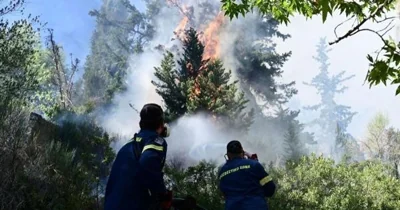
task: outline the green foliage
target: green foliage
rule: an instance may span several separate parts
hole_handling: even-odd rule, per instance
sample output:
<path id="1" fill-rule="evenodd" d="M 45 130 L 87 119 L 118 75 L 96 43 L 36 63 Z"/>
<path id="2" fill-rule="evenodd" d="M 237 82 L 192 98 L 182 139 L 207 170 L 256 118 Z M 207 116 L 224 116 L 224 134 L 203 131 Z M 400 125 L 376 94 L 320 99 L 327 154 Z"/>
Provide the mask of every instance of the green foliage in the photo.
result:
<path id="1" fill-rule="evenodd" d="M 52 141 L 37 150 L 32 152 L 33 158 L 27 161 L 29 164 L 25 171 L 25 173 L 21 179 L 26 183 L 21 183 L 27 186 L 25 190 L 29 197 L 25 198 L 25 208 L 34 209 L 82 209 L 90 207 L 92 203 L 91 192 L 92 180 L 88 179 L 88 172 L 75 157 L 75 151 L 70 151 L 60 142 L 56 142 Z"/>
<path id="2" fill-rule="evenodd" d="M 322 19 L 325 23 L 328 14 L 332 15 L 333 11 L 339 11 L 341 15 L 343 12 L 347 16 L 354 16 L 361 20 L 370 16 L 371 14 L 377 17 L 381 17 L 386 12 L 394 8 L 395 1 L 389 0 L 379 0 L 377 1 L 363 0 L 356 2 L 351 1 L 329 0 L 308 1 L 306 0 L 286 0 L 277 2 L 265 0 L 257 0 L 243 1 L 240 3 L 236 3 L 232 0 L 221 0 L 223 9 L 230 18 L 236 17 L 240 14 L 244 15 L 255 8 L 257 8 L 262 14 L 271 14 L 277 20 L 286 24 L 290 22 L 289 18 L 296 13 L 298 13 L 308 18 L 310 18 L 315 15 L 322 14 Z"/>
<path id="3" fill-rule="evenodd" d="M 363 145 L 366 149 L 366 154 L 371 158 L 390 164 L 392 167 L 393 171 L 398 179 L 400 176 L 400 167 L 399 169 L 400 161 L 400 134 L 399 130 L 390 127 L 389 120 L 388 116 L 387 116 L 382 113 L 377 113 L 368 125 L 367 135 L 363 142 L 362 141 Z"/>
<path id="4" fill-rule="evenodd" d="M 133 5 L 127 0 L 104 0 L 100 10 L 92 10 L 89 14 L 96 17 L 97 23 L 96 28 L 92 36 L 91 51 L 86 60 L 85 67 L 85 72 L 83 78 L 84 84 L 85 100 L 81 104 L 91 101 L 97 104 L 102 104 L 110 102 L 115 93 L 127 89 L 124 85 L 123 81 L 127 73 L 129 56 L 135 53 L 139 53 L 143 52 L 143 48 L 153 36 L 155 32 L 152 22 L 154 15 L 158 13 L 160 9 L 159 1 L 153 1 L 148 3 L 148 9 L 147 13 L 142 13 Z"/>
<path id="5" fill-rule="evenodd" d="M 313 142 L 312 137 L 308 134 L 303 132 L 302 126 L 295 120 L 299 112 L 286 110 L 282 108 L 297 91 L 294 86 L 295 82 L 284 83 L 278 82 L 278 78 L 282 76 L 283 71 L 282 68 L 285 63 L 291 56 L 291 52 L 279 53 L 276 48 L 275 37 L 284 41 L 291 35 L 281 33 L 278 29 L 280 23 L 269 15 L 253 15 L 242 22 L 236 22 L 232 23 L 235 28 L 235 33 L 238 34 L 233 46 L 234 57 L 240 62 L 237 66 L 236 75 L 239 78 L 240 86 L 249 102 L 247 106 L 255 109 L 255 119 L 249 133 L 252 137 L 247 137 L 248 141 L 253 147 L 258 148 L 257 144 L 264 145 L 262 148 L 267 148 L 268 157 L 269 161 L 274 159 L 282 154 L 286 153 L 285 149 L 288 145 L 281 145 L 288 130 L 290 125 L 295 125 L 299 135 L 299 142 L 302 148 L 307 143 Z M 241 28 L 245 29 L 249 23 L 254 24 L 255 29 L 250 37 L 247 30 L 240 30 Z M 276 109 L 275 116 L 265 116 L 264 111 Z M 305 151 L 299 151 L 302 155 Z"/>
<path id="6" fill-rule="evenodd" d="M 186 168 L 187 169 L 173 167 L 170 165 L 165 166 L 165 173 L 170 180 L 168 184 L 174 185 L 173 186 L 174 197 L 184 198 L 189 195 L 194 197 L 201 206 L 207 209 L 223 209 L 223 204 L 221 199 L 221 195 L 218 188 L 218 172 L 217 167 L 215 163 L 202 161 L 196 165 Z"/>
<path id="7" fill-rule="evenodd" d="M 386 86 L 388 81 L 391 81 L 390 85 L 391 84 L 399 85 L 396 91 L 396 95 L 400 94 L 400 75 L 399 71 L 400 67 L 400 47 L 398 43 L 397 45 L 391 37 L 389 40 L 383 40 L 384 44 L 380 51 L 384 53 L 383 57 L 381 58 L 378 57 L 374 58 L 370 55 L 367 55 L 367 58 L 370 62 L 371 69 L 368 72 L 366 79 L 369 82 L 370 86 L 375 85 L 382 83 Z"/>
<path id="8" fill-rule="evenodd" d="M 354 138 L 349 134 L 342 130 L 341 126 L 338 123 L 336 131 L 335 145 L 334 148 L 333 153 L 337 160 L 341 159 L 345 161 L 352 161 L 350 162 L 365 160 L 364 155 L 360 147 L 355 138 Z"/>
<path id="9" fill-rule="evenodd" d="M 277 168 L 272 167 L 267 170 L 278 187 L 274 196 L 268 199 L 270 209 L 290 210 L 295 209 L 313 209 L 330 210 L 337 209 L 342 210 L 352 209 L 356 210 L 369 209 L 398 209 L 400 206 L 400 201 L 397 199 L 400 195 L 400 180 L 396 179 L 390 175 L 390 168 L 378 162 L 364 161 L 364 162 L 348 164 L 344 162 L 337 164 L 331 159 L 310 155 L 312 156 L 305 156 L 296 161 L 288 161 L 285 166 Z M 165 173 L 171 179 L 170 184 L 176 187 L 173 189 L 177 197 L 184 197 L 187 195 L 195 196 L 199 204 L 208 209 L 223 209 L 223 199 L 217 187 L 217 176 L 218 167 L 214 163 L 203 161 L 194 166 L 189 167 L 185 169 L 170 166 L 166 167 Z"/>
<path id="10" fill-rule="evenodd" d="M 300 139 L 299 128 L 302 128 L 293 122 L 289 123 L 289 124 L 287 132 L 285 136 L 286 152 L 287 150 L 286 159 L 289 160 L 298 160 L 304 155 L 306 155 L 306 150 L 304 146 L 304 144 Z"/>
<path id="11" fill-rule="evenodd" d="M 66 65 L 64 53 L 60 46 L 57 45 L 53 39 L 52 31 L 50 31 L 50 35 L 48 37 L 48 48 L 38 51 L 37 64 L 34 68 L 38 75 L 38 89 L 32 97 L 32 104 L 38 112 L 44 113 L 47 117 L 51 118 L 58 114 L 61 110 L 66 109 L 71 110 L 76 107 L 73 106 L 73 99 L 72 97 L 74 88 L 72 79 L 78 68 L 79 60 L 71 61 L 71 66 Z"/>
<path id="12" fill-rule="evenodd" d="M 0 148 L 2 152 L 0 160 L 1 171 L 0 176 L 2 182 L 0 186 L 0 209 L 86 209 L 93 206 L 96 201 L 92 194 L 97 177 L 101 176 L 100 169 L 103 175 L 108 174 L 107 168 L 114 156 L 109 144 L 108 137 L 105 136 L 97 140 L 88 137 L 93 130 L 88 129 L 80 131 L 87 134 L 85 139 L 74 139 L 75 142 L 82 141 L 80 146 L 86 144 L 85 151 L 72 147 L 69 141 L 61 141 L 50 137 L 44 142 L 39 142 L 27 135 L 34 129 L 27 124 L 28 112 L 40 99 L 38 109 L 52 108 L 58 112 L 63 107 L 57 106 L 58 99 L 52 81 L 57 73 L 52 71 L 48 54 L 40 49 L 38 38 L 32 24 L 28 19 L 9 23 L 1 18 L 0 23 L 0 75 L 1 79 L 0 86 Z M 81 158 L 88 153 L 90 153 L 90 158 Z M 94 160 L 105 157 L 109 159 Z"/>
<path id="13" fill-rule="evenodd" d="M 102 179 L 108 176 L 110 170 L 110 166 L 115 157 L 115 155 L 110 145 L 114 139 L 109 137 L 109 135 L 96 125 L 93 118 L 87 115 L 81 115 L 64 111 L 58 116 L 62 116 L 57 121 L 62 124 L 58 134 L 60 141 L 67 145 L 70 150 L 76 150 L 76 158 L 81 161 L 84 166 L 90 171 L 90 175 L 96 180 Z"/>
<path id="14" fill-rule="evenodd" d="M 37 73 L 33 67 L 36 64 L 38 40 L 34 30 L 31 24 L 28 20 L 21 20 L 10 23 L 0 18 L 0 82 L 0 103 L 5 103 L 12 98 L 16 99 L 25 100 L 29 99 L 30 94 L 36 89 L 38 84 L 37 77 Z"/>
<path id="15" fill-rule="evenodd" d="M 30 138 L 29 133 L 31 133 L 33 128 L 28 126 L 28 116 L 26 111 L 17 106 L 7 107 L 7 115 L 2 117 L 3 126 L 0 130 L 0 149 L 2 152 L 0 160 L 0 166 L 2 169 L 0 173 L 1 182 L 0 187 L 0 209 L 86 209 L 93 204 L 92 189 L 93 181 L 90 177 L 90 173 L 75 155 L 75 151 L 59 141 L 49 138 L 44 142 L 40 141 L 36 138 Z"/>
<path id="16" fill-rule="evenodd" d="M 279 22 L 267 15 L 254 18 L 255 29 L 257 28 L 254 35 L 249 37 L 247 31 L 240 32 L 234 46 L 234 54 L 241 65 L 238 65 L 237 74 L 240 80 L 240 84 L 246 95 L 250 99 L 255 100 L 255 96 L 251 93 L 250 89 L 266 103 L 262 108 L 268 108 L 272 106 L 286 103 L 297 91 L 294 87 L 295 83 L 294 81 L 286 84 L 277 82 L 277 78 L 281 77 L 283 72 L 282 68 L 284 64 L 289 58 L 292 52 L 278 53 L 275 46 L 273 38 L 278 38 L 284 41 L 291 36 L 287 34 L 283 34 L 278 30 Z M 247 26 L 239 26 L 244 28 Z"/>
<path id="17" fill-rule="evenodd" d="M 221 61 L 217 60 L 203 60 L 204 46 L 200 43 L 195 30 L 192 28 L 186 32 L 187 38 L 183 43 L 183 51 L 182 58 L 177 61 L 178 67 L 176 67 L 173 54 L 169 52 L 166 53 L 160 67 L 155 68 L 155 75 L 159 81 L 151 81 L 157 87 L 156 91 L 163 99 L 165 103 L 168 120 L 171 121 L 187 113 L 207 112 L 214 116 L 218 121 L 223 122 L 223 125 L 229 128 L 247 130 L 252 122 L 252 111 L 247 113 L 243 111 L 247 102 L 244 97 L 244 94 L 239 91 L 236 86 L 237 81 L 228 84 L 231 76 L 231 72 L 224 69 Z"/>
<path id="18" fill-rule="evenodd" d="M 400 201 L 397 199 L 400 194 L 400 181 L 389 175 L 387 167 L 379 163 L 373 162 L 368 162 L 356 163 L 348 165 L 343 163 L 335 165 L 334 161 L 313 155 L 309 157 L 303 157 L 299 163 L 288 163 L 285 169 L 276 169 L 271 171 L 271 173 L 278 184 L 278 191 L 269 201 L 271 209 L 339 209 L 352 209 L 356 210 L 367 209 L 396 209 L 400 208 Z"/>
<path id="19" fill-rule="evenodd" d="M 400 92 L 400 77 L 399 70 L 400 66 L 399 47 L 391 38 L 387 39 L 383 37 L 392 28 L 389 23 L 383 30 L 379 31 L 362 27 L 366 22 L 371 21 L 377 23 L 384 23 L 394 18 L 387 17 L 386 15 L 395 8 L 396 0 L 384 0 L 372 1 L 368 0 L 354 1 L 324 0 L 313 1 L 299 0 L 287 0 L 278 2 L 266 0 L 257 0 L 243 1 L 239 4 L 232 0 L 221 0 L 222 4 L 222 8 L 230 18 L 236 17 L 240 14 L 244 15 L 256 7 L 262 14 L 269 14 L 281 23 L 289 24 L 290 17 L 297 13 L 309 18 L 318 15 L 322 15 L 322 22 L 326 21 L 328 14 L 332 15 L 332 13 L 336 11 L 350 19 L 354 19 L 358 23 L 352 29 L 329 44 L 336 44 L 344 39 L 363 31 L 368 31 L 373 33 L 381 39 L 383 45 L 375 58 L 368 54 L 367 58 L 370 63 L 370 68 L 368 71 L 366 78 L 371 87 L 382 83 L 385 85 L 389 82 L 398 86 L 395 94 L 398 95 Z M 380 58 L 380 53 L 385 54 Z"/>

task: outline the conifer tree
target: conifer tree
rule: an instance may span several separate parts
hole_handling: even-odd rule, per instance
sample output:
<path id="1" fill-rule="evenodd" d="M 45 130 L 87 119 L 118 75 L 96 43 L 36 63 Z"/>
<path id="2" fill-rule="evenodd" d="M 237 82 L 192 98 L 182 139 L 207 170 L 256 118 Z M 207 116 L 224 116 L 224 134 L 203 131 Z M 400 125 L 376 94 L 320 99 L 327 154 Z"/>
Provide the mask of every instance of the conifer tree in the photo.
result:
<path id="1" fill-rule="evenodd" d="M 273 106 L 278 106 L 287 102 L 297 91 L 294 87 L 295 81 L 286 84 L 280 83 L 275 79 L 281 77 L 283 72 L 281 68 L 291 55 L 291 52 L 279 53 L 276 51 L 275 44 L 272 39 L 275 37 L 283 40 L 283 41 L 290 37 L 290 35 L 280 33 L 278 30 L 279 23 L 273 18 L 266 16 L 256 17 L 255 24 L 258 25 L 254 35 L 249 37 L 245 31 L 238 36 L 235 46 L 235 56 L 238 60 L 240 64 L 237 72 L 240 79 L 240 84 L 246 93 L 246 96 L 250 98 L 254 101 L 256 96 L 261 97 L 264 103 L 259 109 L 270 108 Z"/>
<path id="2" fill-rule="evenodd" d="M 228 84 L 232 72 L 224 70 L 221 60 L 204 60 L 203 57 L 204 48 L 203 44 L 199 41 L 197 33 L 192 27 L 186 33 L 186 38 L 183 42 L 183 51 L 181 57 L 177 62 L 176 66 L 173 53 L 167 52 L 160 66 L 155 68 L 155 75 L 159 81 L 152 81 L 157 88 L 157 92 L 164 100 L 167 115 L 169 120 L 174 120 L 186 113 L 190 113 L 205 112 L 213 116 L 225 126 L 228 126 L 233 129 L 238 128 L 248 129 L 252 122 L 252 111 L 246 112 L 244 111 L 247 101 L 242 93 L 236 87 L 237 81 Z"/>
<path id="3" fill-rule="evenodd" d="M 300 136 L 302 147 L 306 144 L 314 144 L 312 135 L 303 131 L 303 127 L 294 121 L 300 112 L 292 111 L 282 108 L 297 91 L 294 87 L 295 82 L 283 83 L 277 81 L 277 78 L 281 77 L 283 72 L 282 68 L 284 64 L 291 56 L 291 52 L 278 53 L 276 49 L 276 45 L 272 39 L 278 38 L 284 41 L 291 35 L 281 33 L 278 29 L 279 23 L 274 19 L 269 16 L 255 16 L 253 21 L 256 25 L 256 29 L 251 37 L 245 30 L 239 33 L 234 46 L 234 53 L 236 58 L 239 62 L 238 68 L 236 73 L 239 78 L 240 85 L 250 102 L 249 105 L 256 110 L 255 115 L 255 123 L 251 130 L 253 137 L 249 139 L 250 144 L 256 139 L 264 144 L 269 148 L 275 146 L 271 150 L 272 156 L 277 156 L 288 152 L 285 144 L 283 144 L 290 125 L 300 126 L 296 128 Z M 247 28 L 247 26 L 239 25 L 240 28 Z M 268 110 L 271 114 L 265 114 Z"/>
<path id="4" fill-rule="evenodd" d="M 324 152 L 333 153 L 331 152 L 337 148 L 333 148 L 335 143 L 335 133 L 339 126 L 340 129 L 343 134 L 347 134 L 347 128 L 356 112 L 351 112 L 349 106 L 337 104 L 334 99 L 336 94 L 344 92 L 347 88 L 346 86 L 340 87 L 342 83 L 354 77 L 354 75 L 349 76 L 344 78 L 345 70 L 336 75 L 330 76 L 328 71 L 329 67 L 328 57 L 327 53 L 331 51 L 328 46 L 325 38 L 321 38 L 317 48 L 318 56 L 313 58 L 320 63 L 320 72 L 312 79 L 311 83 L 303 83 L 316 88 L 321 97 L 321 103 L 311 106 L 304 107 L 308 110 L 320 111 L 320 116 L 310 123 L 317 125 L 321 128 L 318 140 L 328 151 Z"/>
<path id="5" fill-rule="evenodd" d="M 305 154 L 305 152 L 304 145 L 300 143 L 298 127 L 294 125 L 294 123 L 293 122 L 289 123 L 287 134 L 286 132 L 285 136 L 286 152 L 286 159 L 289 160 L 297 160 L 301 158 L 301 156 Z"/>
<path id="6" fill-rule="evenodd" d="M 145 44 L 153 37 L 155 30 L 152 24 L 152 17 L 145 13 L 141 12 L 127 0 L 103 0 L 102 7 L 98 10 L 92 10 L 89 14 L 95 17 L 97 22 L 96 28 L 92 35 L 91 46 L 91 51 L 86 60 L 85 67 L 85 74 L 83 74 L 85 97 L 101 104 L 109 102 L 115 92 L 121 91 L 125 89 L 123 81 L 126 75 L 126 71 L 128 68 L 128 57 L 135 53 L 141 53 Z M 153 15 L 158 12 L 156 2 L 148 2 L 149 12 Z"/>

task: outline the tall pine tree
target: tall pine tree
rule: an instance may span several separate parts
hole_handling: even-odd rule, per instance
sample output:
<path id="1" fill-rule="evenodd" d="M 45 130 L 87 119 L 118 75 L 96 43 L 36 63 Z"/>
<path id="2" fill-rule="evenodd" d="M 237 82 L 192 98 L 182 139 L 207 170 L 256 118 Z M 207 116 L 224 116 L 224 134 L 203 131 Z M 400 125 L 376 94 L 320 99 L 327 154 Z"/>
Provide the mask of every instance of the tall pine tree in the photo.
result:
<path id="1" fill-rule="evenodd" d="M 215 118 L 222 125 L 234 130 L 247 130 L 252 122 L 252 111 L 244 112 L 247 101 L 242 93 L 236 87 L 238 81 L 228 84 L 231 76 L 231 72 L 224 69 L 221 61 L 217 60 L 203 60 L 204 49 L 204 45 L 199 41 L 197 32 L 191 27 L 186 33 L 186 38 L 183 42 L 183 52 L 180 58 L 175 65 L 174 54 L 167 52 L 160 67 L 156 67 L 155 75 L 159 81 L 152 81 L 157 88 L 157 92 L 163 99 L 165 103 L 167 116 L 170 121 L 174 120 L 186 113 L 191 113 L 206 112 Z"/>
<path id="2" fill-rule="evenodd" d="M 291 160 L 296 160 L 300 159 L 304 154 L 305 156 L 305 149 L 303 144 L 301 144 L 299 137 L 299 135 L 298 126 L 297 126 L 293 123 L 289 123 L 288 130 L 289 131 L 285 134 L 286 154 L 286 159 Z"/>
<path id="3" fill-rule="evenodd" d="M 356 112 L 351 112 L 349 106 L 342 105 L 335 103 L 335 95 L 343 92 L 348 88 L 345 86 L 341 87 L 342 83 L 354 77 L 353 75 L 344 78 L 345 70 L 336 75 L 330 76 L 328 71 L 329 67 L 328 57 L 327 53 L 331 51 L 328 47 L 326 40 L 326 38 L 321 38 L 319 43 L 317 46 L 317 57 L 312 57 L 320 63 L 319 73 L 312 79 L 311 83 L 303 83 L 316 88 L 321 97 L 321 103 L 311 106 L 304 107 L 307 110 L 319 111 L 319 117 L 311 122 L 312 125 L 317 125 L 320 129 L 318 136 L 318 142 L 325 151 L 323 152 L 330 154 L 337 154 L 340 149 L 340 145 L 344 145 L 340 141 L 336 142 L 335 138 L 338 127 L 343 134 L 347 134 L 347 128 Z"/>
<path id="4" fill-rule="evenodd" d="M 257 17 L 255 22 L 256 26 L 256 30 L 254 36 L 248 36 L 248 33 L 244 30 L 239 35 L 234 49 L 235 51 L 235 56 L 238 60 L 240 65 L 237 71 L 238 76 L 240 79 L 240 84 L 246 93 L 246 96 L 250 98 L 254 101 L 256 97 L 260 97 L 263 101 L 264 105 L 261 105 L 260 109 L 270 108 L 273 106 L 278 106 L 287 102 L 297 91 L 294 87 L 295 83 L 294 81 L 286 84 L 277 82 L 276 78 L 281 77 L 283 72 L 282 68 L 285 62 L 289 59 L 291 52 L 279 53 L 276 50 L 276 44 L 271 40 L 275 37 L 283 40 L 283 41 L 290 37 L 290 35 L 280 33 L 278 30 L 279 23 L 274 19 L 267 16 L 262 17 Z M 258 107 L 254 103 L 253 107 Z"/>
<path id="5" fill-rule="evenodd" d="M 255 29 L 250 37 L 247 30 L 240 30 L 234 46 L 234 54 L 238 62 L 237 75 L 239 79 L 241 87 L 250 101 L 249 105 L 256 110 L 255 115 L 255 122 L 251 129 L 251 136 L 248 143 L 256 145 L 259 143 L 264 145 L 264 148 L 269 148 L 268 152 L 260 151 L 268 154 L 268 160 L 287 158 L 288 157 L 276 157 L 282 154 L 287 154 L 295 152 L 305 154 L 305 149 L 302 149 L 306 143 L 310 144 L 314 143 L 312 135 L 308 133 L 303 132 L 303 127 L 295 120 L 299 113 L 298 111 L 290 111 L 283 108 L 293 95 L 297 94 L 297 90 L 294 88 L 295 82 L 283 83 L 277 81 L 278 78 L 282 76 L 284 63 L 290 58 L 291 52 L 278 53 L 276 49 L 276 43 L 272 40 L 277 37 L 283 41 L 291 37 L 290 35 L 281 33 L 278 29 L 279 23 L 274 19 L 268 16 L 254 16 L 252 22 L 256 24 Z M 297 147 L 297 143 L 293 142 L 289 145 L 287 145 L 291 142 L 281 143 L 286 141 L 285 135 L 290 132 L 291 127 L 297 131 L 300 137 L 298 139 L 302 147 Z M 246 22 L 242 22 L 236 27 L 247 29 Z M 298 151 L 288 151 L 288 146 L 294 148 L 298 148 Z M 292 126 L 299 126 L 295 128 Z"/>
<path id="6" fill-rule="evenodd" d="M 125 89 L 123 82 L 128 68 L 128 57 L 135 53 L 141 53 L 145 44 L 151 40 L 155 32 L 152 22 L 153 22 L 151 15 L 157 14 L 159 11 L 158 1 L 152 1 L 148 3 L 148 14 L 141 12 L 127 0 L 103 0 L 102 7 L 98 10 L 94 10 L 88 13 L 96 18 L 97 24 L 92 36 L 91 51 L 86 60 L 85 67 L 85 73 L 83 76 L 85 97 L 101 104 L 109 102 L 114 93 Z"/>

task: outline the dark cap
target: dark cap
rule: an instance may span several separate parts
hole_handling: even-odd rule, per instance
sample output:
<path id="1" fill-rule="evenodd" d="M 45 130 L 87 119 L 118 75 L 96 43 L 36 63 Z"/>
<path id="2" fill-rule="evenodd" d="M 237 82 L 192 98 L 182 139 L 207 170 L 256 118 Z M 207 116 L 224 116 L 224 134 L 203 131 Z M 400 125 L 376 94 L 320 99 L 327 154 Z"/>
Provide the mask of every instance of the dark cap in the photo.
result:
<path id="1" fill-rule="evenodd" d="M 227 152 L 230 153 L 235 154 L 239 154 L 243 152 L 243 150 L 242 146 L 240 142 L 236 140 L 234 140 L 230 141 L 227 145 Z"/>
<path id="2" fill-rule="evenodd" d="M 164 114 L 162 109 L 161 106 L 158 105 L 153 103 L 149 103 L 149 104 L 144 105 L 141 111 L 140 110 L 140 115 L 141 121 L 148 122 L 152 122 L 163 121 L 164 119 Z"/>

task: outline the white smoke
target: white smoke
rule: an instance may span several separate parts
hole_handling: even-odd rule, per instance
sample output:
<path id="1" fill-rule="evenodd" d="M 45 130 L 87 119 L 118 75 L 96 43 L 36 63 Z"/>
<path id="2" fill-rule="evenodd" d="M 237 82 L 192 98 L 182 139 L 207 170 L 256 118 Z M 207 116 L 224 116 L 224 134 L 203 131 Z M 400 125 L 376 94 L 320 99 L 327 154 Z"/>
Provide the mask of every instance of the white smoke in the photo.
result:
<path id="1" fill-rule="evenodd" d="M 216 161 L 220 163 L 224 160 L 223 157 L 226 151 L 226 144 L 233 139 L 231 135 L 221 132 L 205 114 L 200 113 L 192 116 L 185 116 L 177 120 L 177 122 L 172 125 L 171 135 L 168 139 L 168 152 L 171 157 L 178 155 L 184 154 L 189 161 L 197 162 L 203 160 L 209 160 Z"/>
<path id="2" fill-rule="evenodd" d="M 175 45 L 181 45 L 177 40 L 171 41 L 174 36 L 173 32 L 178 25 L 182 17 L 177 8 L 174 7 L 170 8 L 163 8 L 161 13 L 156 20 L 155 27 L 157 31 L 155 38 L 152 40 L 145 52 L 139 55 L 133 55 L 130 60 L 128 72 L 128 76 L 126 81 L 128 89 L 124 93 L 116 95 L 113 99 L 113 105 L 111 109 L 101 115 L 100 120 L 103 127 L 109 132 L 121 136 L 121 140 L 113 147 L 116 151 L 132 137 L 134 133 L 139 130 L 139 115 L 130 105 L 131 103 L 138 112 L 145 103 L 154 103 L 163 104 L 160 96 L 156 93 L 155 88 L 151 81 L 156 79 L 154 75 L 154 67 L 160 66 L 163 55 L 160 51 L 154 49 L 155 47 L 161 45 L 168 49 Z M 214 125 L 209 121 L 205 115 L 199 114 L 191 116 L 185 116 L 172 123 L 171 128 L 172 134 L 167 140 L 169 145 L 168 150 L 168 156 L 183 156 L 196 162 L 202 160 L 215 160 L 219 162 L 223 161 L 226 143 L 233 139 L 240 138 L 218 131 Z M 233 46 L 240 33 L 247 32 L 242 38 L 253 40 L 251 36 L 255 36 L 255 26 L 254 21 L 260 17 L 255 14 L 250 13 L 245 17 L 240 17 L 231 21 L 227 20 L 220 34 L 221 48 L 221 58 L 224 63 L 226 70 L 232 70 L 233 76 L 230 81 L 239 79 L 235 72 L 240 65 L 233 53 Z M 268 149 L 275 154 L 284 151 L 271 151 L 275 148 L 283 148 L 283 143 L 281 140 L 269 139 L 275 146 L 269 145 Z M 200 9 L 192 2 L 187 1 L 185 5 L 194 7 L 195 14 L 195 19 L 198 17 Z M 247 148 L 246 144 L 243 140 L 244 147 L 251 151 L 262 152 L 268 151 L 264 148 Z M 214 2 L 216 7 L 220 8 L 219 1 L 211 0 L 207 2 Z M 259 125 L 260 131 L 259 133 L 263 133 L 263 128 L 267 125 Z M 254 103 L 259 105 L 266 102 L 257 100 Z M 261 160 L 263 154 L 259 154 Z M 268 39 L 267 44 L 272 41 Z M 266 112 L 272 110 L 263 110 Z M 276 136 L 271 134 L 265 135 Z"/>
<path id="3" fill-rule="evenodd" d="M 153 103 L 162 104 L 162 98 L 155 92 L 155 87 L 151 82 L 157 78 L 154 75 L 154 67 L 160 66 L 163 56 L 161 52 L 154 48 L 160 45 L 168 47 L 175 43 L 171 42 L 173 35 L 173 31 L 176 26 L 177 18 L 179 17 L 174 16 L 170 8 L 164 8 L 161 12 L 161 17 L 165 17 L 167 13 L 170 15 L 169 19 L 165 18 L 161 18 L 157 19 L 156 26 L 158 32 L 152 41 L 143 53 L 131 56 L 128 69 L 126 83 L 127 90 L 124 92 L 115 96 L 112 101 L 112 107 L 107 113 L 103 113 L 99 118 L 102 125 L 108 132 L 120 135 L 121 141 L 113 148 L 117 150 L 131 138 L 139 129 L 139 123 L 140 117 L 138 113 L 143 106 L 148 103 Z"/>
<path id="4" fill-rule="evenodd" d="M 130 58 L 128 74 L 126 81 L 127 90 L 124 92 L 115 96 L 112 101 L 112 107 L 105 113 L 103 112 L 98 118 L 102 126 L 107 132 L 118 135 L 120 139 L 114 147 L 117 152 L 135 133 L 139 131 L 139 121 L 140 119 L 138 111 L 147 103 L 156 103 L 162 105 L 162 98 L 156 93 L 155 86 L 150 82 L 153 80 L 158 81 L 154 75 L 154 67 L 160 66 L 163 58 L 163 54 L 154 48 L 160 45 L 168 49 L 175 45 L 179 45 L 177 40 L 171 41 L 174 36 L 173 32 L 180 21 L 181 17 L 175 8 L 164 8 L 156 22 L 157 34 L 143 54 L 134 55 Z M 186 158 L 195 162 L 202 160 L 214 160 L 221 162 L 225 153 L 226 143 L 231 140 L 229 136 L 218 131 L 211 121 L 208 120 L 206 116 L 200 113 L 193 116 L 184 116 L 171 124 L 171 136 L 167 138 L 168 145 L 168 156 L 171 157 L 178 155 L 184 154 Z"/>

